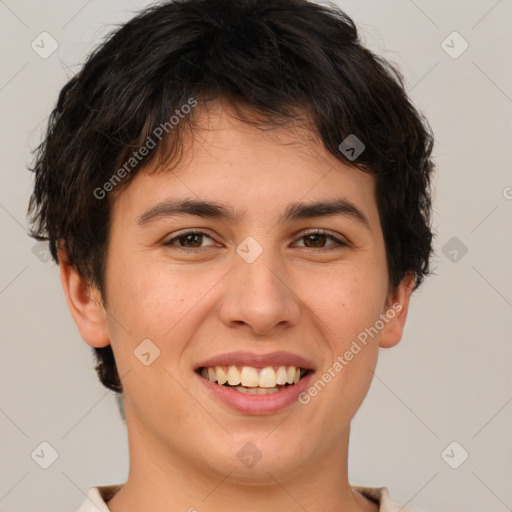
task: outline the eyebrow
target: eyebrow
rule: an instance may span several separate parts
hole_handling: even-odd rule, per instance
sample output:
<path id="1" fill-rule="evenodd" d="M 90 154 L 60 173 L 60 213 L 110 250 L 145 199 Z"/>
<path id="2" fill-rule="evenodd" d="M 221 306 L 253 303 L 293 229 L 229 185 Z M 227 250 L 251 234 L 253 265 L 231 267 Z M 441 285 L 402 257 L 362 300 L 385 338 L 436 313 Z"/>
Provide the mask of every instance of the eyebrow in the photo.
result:
<path id="1" fill-rule="evenodd" d="M 239 222 L 246 217 L 246 211 L 236 212 L 231 208 L 216 202 L 191 199 L 169 200 L 158 203 L 140 215 L 137 221 L 138 226 L 143 227 L 158 219 L 175 216 L 192 215 L 206 218 L 222 220 L 234 223 Z M 278 223 L 296 220 L 339 215 L 351 218 L 370 230 L 370 222 L 364 213 L 353 203 L 345 199 L 338 198 L 330 200 L 305 203 L 301 202 L 291 203 L 280 217 Z"/>

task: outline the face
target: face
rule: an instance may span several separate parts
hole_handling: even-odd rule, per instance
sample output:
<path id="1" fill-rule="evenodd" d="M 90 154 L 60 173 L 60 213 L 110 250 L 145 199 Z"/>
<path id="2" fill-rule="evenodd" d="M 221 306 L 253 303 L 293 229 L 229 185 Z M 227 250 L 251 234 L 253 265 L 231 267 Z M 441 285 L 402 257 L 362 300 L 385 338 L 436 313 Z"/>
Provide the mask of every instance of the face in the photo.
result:
<path id="1" fill-rule="evenodd" d="M 131 441 L 149 453 L 183 467 L 193 465 L 211 474 L 230 475 L 241 481 L 272 475 L 291 477 L 331 458 L 347 441 L 350 421 L 368 391 L 379 346 L 391 346 L 399 341 L 409 298 L 402 285 L 394 296 L 389 295 L 385 248 L 376 202 L 374 177 L 337 161 L 308 131 L 290 125 L 264 132 L 232 118 L 219 104 L 199 114 L 200 128 L 186 146 L 186 157 L 174 171 L 140 172 L 114 202 L 106 270 L 106 312 L 103 320 L 83 336 L 93 346 L 111 343 L 124 388 L 126 417 Z M 316 203 L 330 203 L 330 208 L 319 208 Z M 227 378 L 232 387 L 218 384 Z M 213 203 L 210 207 L 192 202 Z M 391 306 L 398 299 L 402 306 Z"/>

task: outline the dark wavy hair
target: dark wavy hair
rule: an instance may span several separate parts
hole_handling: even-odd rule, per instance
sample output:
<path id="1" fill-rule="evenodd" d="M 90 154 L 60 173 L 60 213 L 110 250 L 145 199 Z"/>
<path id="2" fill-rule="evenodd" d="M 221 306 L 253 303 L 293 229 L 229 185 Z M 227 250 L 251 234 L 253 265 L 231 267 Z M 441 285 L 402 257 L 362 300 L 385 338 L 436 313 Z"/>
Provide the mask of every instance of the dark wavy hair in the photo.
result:
<path id="1" fill-rule="evenodd" d="M 363 46 L 353 21 L 334 4 L 322 5 L 305 0 L 177 0 L 152 6 L 115 30 L 87 59 L 80 72 L 66 83 L 50 116 L 46 136 L 37 149 L 31 169 L 35 174 L 35 187 L 28 206 L 32 237 L 49 242 L 51 255 L 57 264 L 59 247 L 63 244 L 72 265 L 89 284 L 98 287 L 105 305 L 105 256 L 107 251 L 110 214 L 114 193 L 101 197 L 94 191 L 111 189 L 105 185 L 116 174 L 124 179 L 114 188 L 117 195 L 139 171 L 157 158 L 179 158 L 184 133 L 194 129 L 194 117 L 207 100 L 221 99 L 240 112 L 249 111 L 267 126 L 297 120 L 298 112 L 306 113 L 311 125 L 327 149 L 341 161 L 376 176 L 376 197 L 385 244 L 390 286 L 394 290 L 406 275 L 413 274 L 415 290 L 428 274 L 432 247 L 430 178 L 434 167 L 431 157 L 434 137 L 427 121 L 408 99 L 401 74 L 389 63 Z M 199 104 L 187 115 L 148 154 L 124 173 L 117 172 L 139 147 L 193 97 Z M 94 348 L 99 378 L 108 389 L 123 392 L 111 347 Z M 355 161 L 339 149 L 340 143 L 353 133 L 366 147 Z"/>

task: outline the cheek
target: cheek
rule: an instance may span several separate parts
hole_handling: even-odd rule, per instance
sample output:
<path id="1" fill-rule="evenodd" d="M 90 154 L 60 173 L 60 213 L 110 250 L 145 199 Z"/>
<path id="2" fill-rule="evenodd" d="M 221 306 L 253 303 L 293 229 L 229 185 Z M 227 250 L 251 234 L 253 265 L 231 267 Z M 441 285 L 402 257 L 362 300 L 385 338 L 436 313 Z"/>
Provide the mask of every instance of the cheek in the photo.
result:
<path id="1" fill-rule="evenodd" d="M 117 266 L 111 267 L 109 283 L 109 302 L 112 310 L 117 311 L 119 319 L 123 318 L 127 329 L 134 336 L 161 339 L 176 323 L 180 318 L 184 317 L 191 301 L 197 293 L 187 277 L 177 272 L 170 272 L 169 268 L 153 262 L 149 264 L 143 257 L 131 257 L 123 258 Z"/>
<path id="2" fill-rule="evenodd" d="M 134 407 L 151 415 L 150 411 L 160 411 L 162 406 L 158 403 L 162 396 L 173 396 L 178 403 L 183 392 L 174 377 L 180 380 L 180 357 L 197 323 L 194 316 L 201 308 L 194 309 L 202 295 L 189 277 L 181 275 L 154 263 L 150 265 L 125 260 L 116 269 L 112 269 L 109 295 L 111 316 L 109 323 L 112 334 L 112 344 L 120 376 L 127 375 L 124 382 L 125 394 L 130 397 Z M 143 354 L 149 353 L 148 357 L 145 365 Z"/>
<path id="3" fill-rule="evenodd" d="M 165 372 L 159 376 L 139 363 L 133 355 L 143 340 L 151 340 L 159 351 L 158 360 L 150 368 L 168 368 L 176 377 L 182 372 L 182 355 L 197 331 L 214 309 L 208 291 L 213 289 L 225 272 L 203 272 L 188 270 L 157 262 L 143 262 L 142 258 L 137 262 L 125 261 L 111 272 L 110 309 L 112 316 L 110 320 L 112 344 L 120 370 L 135 373 L 146 372 L 143 378 L 150 374 L 153 378 L 146 381 L 148 386 L 169 378 Z"/>
<path id="4" fill-rule="evenodd" d="M 312 318 L 317 320 L 332 348 L 338 354 L 344 352 L 348 344 L 367 328 L 373 325 L 382 312 L 382 306 L 385 300 L 386 286 L 385 277 L 378 272 L 367 268 L 363 269 L 352 266 L 335 271 L 327 272 L 319 272 L 315 277 L 312 273 L 305 279 L 299 295 L 303 301 L 314 314 Z"/>
<path id="5" fill-rule="evenodd" d="M 358 408 L 367 392 L 371 382 L 378 355 L 379 334 L 371 329 L 379 319 L 387 290 L 387 275 L 382 273 L 378 265 L 361 267 L 353 264 L 335 272 L 319 274 L 314 279 L 306 280 L 307 284 L 302 288 L 301 296 L 308 299 L 304 301 L 314 314 L 311 316 L 323 339 L 319 341 L 326 356 L 323 362 L 323 368 L 316 377 L 317 386 L 322 397 L 318 402 L 318 406 L 329 404 L 328 408 L 341 424 L 348 420 Z M 329 381 L 325 385 L 317 380 Z M 344 405 L 340 407 L 340 399 Z"/>

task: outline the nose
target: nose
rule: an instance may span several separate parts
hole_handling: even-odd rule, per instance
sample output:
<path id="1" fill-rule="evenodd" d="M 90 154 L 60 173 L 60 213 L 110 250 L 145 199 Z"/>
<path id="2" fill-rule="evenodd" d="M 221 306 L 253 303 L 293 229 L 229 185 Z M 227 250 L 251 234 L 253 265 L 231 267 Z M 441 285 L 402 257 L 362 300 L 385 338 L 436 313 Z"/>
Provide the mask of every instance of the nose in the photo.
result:
<path id="1" fill-rule="evenodd" d="M 299 321 L 301 312 L 301 302 L 295 291 L 282 262 L 280 265 L 278 258 L 271 255 L 271 251 L 265 251 L 252 263 L 245 262 L 242 258 L 238 258 L 232 271 L 228 273 L 218 311 L 219 318 L 228 327 L 244 330 L 249 334 L 264 336 L 276 335 L 277 331 L 297 325 Z"/>

